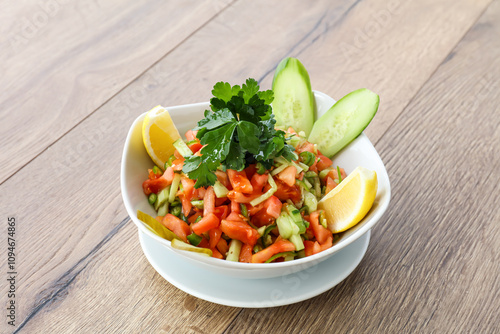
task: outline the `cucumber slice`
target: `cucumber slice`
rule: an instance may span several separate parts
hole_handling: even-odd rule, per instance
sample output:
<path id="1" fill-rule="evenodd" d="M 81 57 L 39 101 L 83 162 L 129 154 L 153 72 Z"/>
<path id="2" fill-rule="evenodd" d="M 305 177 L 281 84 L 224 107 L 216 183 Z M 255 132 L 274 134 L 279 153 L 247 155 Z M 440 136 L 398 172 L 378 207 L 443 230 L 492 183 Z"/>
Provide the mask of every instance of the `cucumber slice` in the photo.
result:
<path id="1" fill-rule="evenodd" d="M 283 126 L 287 128 L 291 126 L 296 132 L 304 131 L 307 137 L 310 133 L 314 123 L 314 97 L 311 88 L 309 76 L 305 68 L 298 59 L 289 57 L 282 60 L 276 69 L 273 81 L 272 87 L 274 94 L 274 99 L 272 104 L 273 112 L 277 121 L 276 125 Z"/>
<path id="2" fill-rule="evenodd" d="M 308 140 L 317 145 L 322 154 L 332 157 L 353 140 L 360 135 L 363 130 L 368 126 L 377 111 L 379 104 L 379 96 L 368 89 L 363 88 L 352 92 L 345 96 L 334 104 L 328 111 L 315 122 Z"/>

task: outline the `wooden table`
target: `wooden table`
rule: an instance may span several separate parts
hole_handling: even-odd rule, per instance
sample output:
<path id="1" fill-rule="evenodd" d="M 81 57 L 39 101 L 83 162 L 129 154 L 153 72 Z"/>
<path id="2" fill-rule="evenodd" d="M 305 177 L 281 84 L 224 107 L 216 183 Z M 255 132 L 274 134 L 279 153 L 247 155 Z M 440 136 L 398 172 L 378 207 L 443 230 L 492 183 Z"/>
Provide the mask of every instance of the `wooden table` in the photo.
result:
<path id="1" fill-rule="evenodd" d="M 39 333 L 238 333 L 301 332 L 370 333 L 500 333 L 500 163 L 500 0 L 432 0 L 246 1 L 238 0 L 194 1 L 81 1 L 6 1 L 0 15 L 0 120 L 0 193 L 2 230 L 1 277 L 2 332 Z M 286 56 L 298 57 L 308 69 L 313 88 L 338 98 L 357 88 L 367 87 L 381 95 L 380 109 L 366 132 L 385 162 L 392 184 L 392 202 L 382 221 L 373 229 L 368 251 L 357 269 L 339 285 L 315 298 L 292 305 L 265 309 L 244 309 L 222 306 L 194 298 L 166 282 L 148 263 L 139 245 L 136 228 L 125 211 L 120 193 L 119 174 L 124 137 L 136 116 L 156 105 L 169 106 L 209 100 L 212 84 L 222 80 L 235 84 L 254 76 L 268 90 L 277 63 Z M 9 297 L 8 236 L 9 219 L 15 219 L 14 279 L 15 297 Z M 15 302 L 15 327 L 7 324 L 11 299 Z"/>

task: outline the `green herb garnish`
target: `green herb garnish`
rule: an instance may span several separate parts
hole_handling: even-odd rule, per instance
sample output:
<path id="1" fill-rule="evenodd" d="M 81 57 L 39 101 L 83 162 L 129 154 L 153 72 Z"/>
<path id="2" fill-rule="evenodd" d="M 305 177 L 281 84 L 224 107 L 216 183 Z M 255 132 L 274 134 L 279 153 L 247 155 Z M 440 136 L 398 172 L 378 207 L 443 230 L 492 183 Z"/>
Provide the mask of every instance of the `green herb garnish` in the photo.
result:
<path id="1" fill-rule="evenodd" d="M 252 163 L 260 162 L 267 169 L 271 168 L 274 158 L 282 156 L 289 161 L 295 158 L 293 153 L 294 148 L 285 142 L 285 132 L 274 128 L 276 122 L 270 104 L 273 100 L 273 90 L 259 91 L 259 86 L 256 80 L 249 78 L 240 88 L 239 84 L 232 87 L 229 83 L 219 82 L 215 84 L 212 93 L 214 97 L 210 100 L 211 110 L 205 110 L 205 118 L 199 121 L 195 130 L 198 130 L 197 137 L 204 146 L 201 150 L 202 156 L 193 156 L 186 158 L 182 171 L 191 179 L 196 180 L 195 188 L 214 185 L 217 178 L 214 173 L 220 165 L 223 170 L 230 169 L 240 171 Z"/>

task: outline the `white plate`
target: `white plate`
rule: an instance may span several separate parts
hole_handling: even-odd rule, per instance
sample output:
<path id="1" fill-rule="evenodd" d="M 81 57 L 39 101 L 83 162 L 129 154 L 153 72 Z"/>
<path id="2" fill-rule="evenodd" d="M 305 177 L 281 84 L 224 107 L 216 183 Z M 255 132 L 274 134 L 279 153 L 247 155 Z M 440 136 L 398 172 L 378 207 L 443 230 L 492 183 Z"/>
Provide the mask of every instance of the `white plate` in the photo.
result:
<path id="1" fill-rule="evenodd" d="M 295 303 L 312 298 L 334 287 L 347 277 L 358 265 L 366 252 L 370 238 L 370 230 L 353 242 L 324 261 L 302 271 L 278 277 L 263 279 L 246 279 L 231 277 L 201 268 L 185 261 L 180 257 L 170 251 L 166 251 L 166 247 L 156 242 L 139 229 L 139 237 L 141 246 L 146 257 L 156 271 L 169 282 L 184 292 L 204 300 L 223 305 L 237 307 L 254 308 L 275 307 Z"/>

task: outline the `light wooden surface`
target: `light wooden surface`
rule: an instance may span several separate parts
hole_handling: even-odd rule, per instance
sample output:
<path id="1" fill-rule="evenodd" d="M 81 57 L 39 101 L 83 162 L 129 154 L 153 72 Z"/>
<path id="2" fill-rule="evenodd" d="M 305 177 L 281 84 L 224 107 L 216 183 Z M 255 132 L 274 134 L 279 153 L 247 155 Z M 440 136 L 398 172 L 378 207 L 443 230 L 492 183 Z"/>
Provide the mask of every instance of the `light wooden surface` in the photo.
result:
<path id="1" fill-rule="evenodd" d="M 2 136 L 0 156 L 0 210 L 5 232 L 9 215 L 18 219 L 16 328 L 2 321 L 1 332 L 42 333 L 231 333 L 235 332 L 438 333 L 500 333 L 500 208 L 500 153 L 500 1 L 276 1 L 222 1 L 54 2 L 8 2 L 0 15 L 0 89 L 0 132 Z M 359 87 L 368 87 L 381 95 L 380 111 L 366 131 L 387 166 L 392 186 L 392 202 L 384 218 L 373 230 L 369 249 L 358 268 L 339 285 L 315 298 L 292 305 L 268 309 L 243 309 L 221 306 L 192 297 L 166 282 L 144 258 L 135 229 L 123 207 L 119 184 L 121 151 L 128 128 L 137 115 L 158 104 L 167 106 L 208 100 L 212 84 L 221 80 L 238 83 L 251 76 L 259 80 L 262 87 L 269 89 L 276 64 L 285 56 L 298 57 L 308 69 L 314 89 L 338 98 Z M 7 283 L 3 276 L 0 280 L 2 306 L 7 305 Z M 6 277 L 7 246 L 0 260 Z M 1 244 L 7 245 L 7 236 L 3 231 Z"/>

